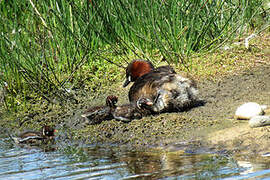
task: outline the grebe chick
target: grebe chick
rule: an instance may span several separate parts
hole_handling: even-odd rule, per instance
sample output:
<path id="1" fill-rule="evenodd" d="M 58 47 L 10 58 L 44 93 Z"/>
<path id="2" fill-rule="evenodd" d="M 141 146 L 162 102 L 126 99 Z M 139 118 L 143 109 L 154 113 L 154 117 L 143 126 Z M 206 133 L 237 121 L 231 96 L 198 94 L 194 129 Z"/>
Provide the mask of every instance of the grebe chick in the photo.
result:
<path id="1" fill-rule="evenodd" d="M 140 119 L 143 117 L 151 114 L 150 109 L 149 107 L 153 105 L 153 103 L 150 99 L 146 98 L 141 98 L 135 103 L 133 103 L 121 105 L 116 107 L 112 112 L 113 117 L 117 120 L 119 120 L 125 122 L 129 122 L 134 119 Z"/>
<path id="2" fill-rule="evenodd" d="M 38 142 L 39 141 L 44 141 L 53 139 L 55 135 L 53 134 L 57 131 L 55 129 L 49 126 L 43 126 L 40 132 L 32 131 L 27 131 L 23 133 L 22 133 L 17 137 L 13 137 L 13 140 L 17 143 L 33 144 Z"/>
<path id="3" fill-rule="evenodd" d="M 113 119 L 111 112 L 116 106 L 117 101 L 118 103 L 118 97 L 114 96 L 108 96 L 106 99 L 106 105 L 104 106 L 98 106 L 92 107 L 85 111 L 85 112 L 80 116 L 84 118 L 86 122 L 85 123 L 90 125 L 95 124 L 101 123 L 102 121 L 107 120 Z"/>

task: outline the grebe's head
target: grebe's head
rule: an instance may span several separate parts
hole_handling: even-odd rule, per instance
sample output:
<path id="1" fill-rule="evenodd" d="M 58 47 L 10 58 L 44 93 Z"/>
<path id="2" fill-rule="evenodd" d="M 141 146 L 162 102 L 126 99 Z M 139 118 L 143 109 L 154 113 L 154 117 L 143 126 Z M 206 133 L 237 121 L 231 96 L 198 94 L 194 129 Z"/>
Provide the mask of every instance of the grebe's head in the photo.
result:
<path id="1" fill-rule="evenodd" d="M 137 79 L 145 74 L 146 74 L 153 70 L 154 68 L 153 64 L 149 61 L 138 59 L 136 60 L 134 60 L 130 63 L 129 64 L 126 69 L 126 80 L 123 85 L 123 87 L 125 87 L 131 82 L 133 82 L 137 80 Z"/>
<path id="2" fill-rule="evenodd" d="M 110 107 L 115 107 L 115 106 L 118 101 L 118 97 L 113 95 L 109 96 L 107 96 L 106 101 L 106 105 Z"/>
<path id="3" fill-rule="evenodd" d="M 46 126 L 46 125 L 42 127 L 42 135 L 44 136 L 51 137 L 55 136 L 54 133 L 57 132 L 55 129 L 49 126 Z"/>

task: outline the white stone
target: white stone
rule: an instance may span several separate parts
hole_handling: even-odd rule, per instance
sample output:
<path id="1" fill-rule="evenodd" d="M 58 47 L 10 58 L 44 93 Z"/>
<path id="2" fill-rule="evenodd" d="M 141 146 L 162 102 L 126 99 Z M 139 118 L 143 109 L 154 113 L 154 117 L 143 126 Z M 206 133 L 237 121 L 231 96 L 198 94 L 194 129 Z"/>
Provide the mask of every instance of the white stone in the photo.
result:
<path id="1" fill-rule="evenodd" d="M 264 105 L 260 105 L 254 102 L 249 102 L 247 103 L 246 103 L 238 107 L 235 113 L 235 118 L 238 119 L 246 119 L 248 120 L 255 116 L 262 115 L 264 114 L 264 110 L 268 107 Z"/>
<path id="2" fill-rule="evenodd" d="M 259 127 L 263 126 L 270 125 L 270 116 L 256 116 L 252 117 L 249 121 L 249 123 L 250 127 L 254 128 L 255 127 Z"/>

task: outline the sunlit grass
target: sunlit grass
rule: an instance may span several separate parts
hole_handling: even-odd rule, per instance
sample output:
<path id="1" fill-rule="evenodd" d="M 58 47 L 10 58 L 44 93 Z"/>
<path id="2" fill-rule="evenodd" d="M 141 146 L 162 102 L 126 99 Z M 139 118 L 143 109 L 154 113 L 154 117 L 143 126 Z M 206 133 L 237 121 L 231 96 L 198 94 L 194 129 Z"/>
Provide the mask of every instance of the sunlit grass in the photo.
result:
<path id="1" fill-rule="evenodd" d="M 7 109 L 16 111 L 16 106 L 23 104 L 17 101 L 40 98 L 51 103 L 58 101 L 75 100 L 71 90 L 86 89 L 94 93 L 120 80 L 123 75 L 123 68 L 132 58 L 143 58 L 152 60 L 156 64 L 163 62 L 179 65 L 181 70 L 189 71 L 194 74 L 201 75 L 214 75 L 213 69 L 204 68 L 208 66 L 217 68 L 223 66 L 223 70 L 230 71 L 229 65 L 235 63 L 233 59 L 223 60 L 227 57 L 219 57 L 204 59 L 203 64 L 201 58 L 205 53 L 222 45 L 226 42 L 230 42 L 241 37 L 251 31 L 258 31 L 268 20 L 268 10 L 261 0 L 251 1 L 234 1 L 230 0 L 220 1 L 205 0 L 179 1 L 175 0 L 169 1 L 160 0 L 141 1 L 120 0 L 112 1 L 107 0 L 95 1 L 57 1 L 53 0 L 45 1 L 0 1 L 0 18 L 1 22 L 0 47 L 0 84 L 5 92 L 4 104 Z M 23 97 L 18 100 L 18 96 Z"/>

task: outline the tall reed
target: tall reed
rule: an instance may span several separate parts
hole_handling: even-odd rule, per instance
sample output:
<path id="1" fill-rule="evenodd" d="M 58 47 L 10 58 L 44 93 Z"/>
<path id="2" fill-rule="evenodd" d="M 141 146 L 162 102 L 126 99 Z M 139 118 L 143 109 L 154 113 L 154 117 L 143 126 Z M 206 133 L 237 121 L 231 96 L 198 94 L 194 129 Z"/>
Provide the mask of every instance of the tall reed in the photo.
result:
<path id="1" fill-rule="evenodd" d="M 269 16 L 260 16 L 268 10 L 262 7 L 262 0 L 251 1 L 247 0 L 192 0 L 188 1 L 180 0 L 139 0 L 135 1 L 129 0 L 98 0 L 77 0 L 73 1 L 55 0 L 41 1 L 29 0 L 25 1 L 3 0 L 0 4 L 1 33 L 0 38 L 0 84 L 5 91 L 13 97 L 22 94 L 26 96 L 34 95 L 52 102 L 54 98 L 65 100 L 71 98 L 69 89 L 85 87 L 86 82 L 90 82 L 88 87 L 95 90 L 101 86 L 98 85 L 119 77 L 119 68 L 123 67 L 130 58 L 139 57 L 153 60 L 158 56 L 170 63 L 180 63 L 184 64 L 192 60 L 188 58 L 193 53 L 208 51 L 229 40 L 241 36 L 251 28 L 258 28 L 254 25 L 255 19 L 259 17 L 264 21 Z"/>

